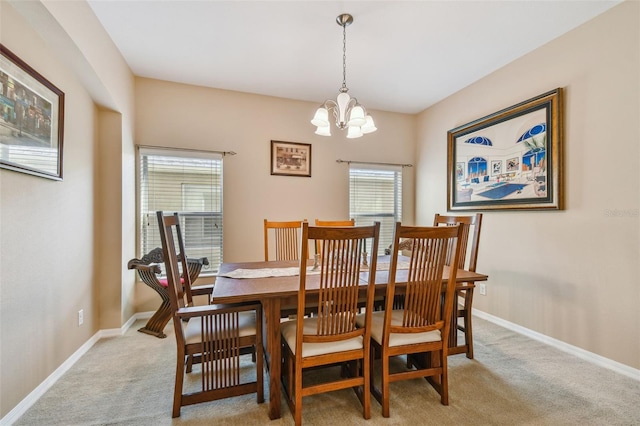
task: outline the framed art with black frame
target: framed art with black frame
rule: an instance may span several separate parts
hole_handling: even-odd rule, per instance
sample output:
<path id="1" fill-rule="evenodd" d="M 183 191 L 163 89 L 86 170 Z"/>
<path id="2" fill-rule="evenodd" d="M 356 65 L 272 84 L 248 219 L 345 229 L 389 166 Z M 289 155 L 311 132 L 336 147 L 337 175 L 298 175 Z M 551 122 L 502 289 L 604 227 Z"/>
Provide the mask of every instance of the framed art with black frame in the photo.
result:
<path id="1" fill-rule="evenodd" d="M 0 43 L 0 167 L 6 169 L 55 180 L 63 180 L 63 134 L 64 112 L 64 93 L 8 49 Z"/>
<path id="2" fill-rule="evenodd" d="M 563 131 L 563 91 L 561 87 L 456 128 L 448 131 L 448 164 L 447 193 L 449 210 L 556 209 L 563 209 L 563 175 L 562 171 Z"/>
<path id="3" fill-rule="evenodd" d="M 271 175 L 295 176 L 302 177 L 311 177 L 311 144 L 277 141 L 271 140 Z"/>

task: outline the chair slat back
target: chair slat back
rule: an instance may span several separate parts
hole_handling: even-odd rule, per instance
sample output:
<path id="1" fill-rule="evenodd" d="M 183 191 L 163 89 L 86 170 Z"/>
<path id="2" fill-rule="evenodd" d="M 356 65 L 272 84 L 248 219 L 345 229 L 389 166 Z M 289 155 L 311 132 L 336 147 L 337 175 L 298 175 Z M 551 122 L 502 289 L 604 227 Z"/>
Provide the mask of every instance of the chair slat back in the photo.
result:
<path id="1" fill-rule="evenodd" d="M 387 304 L 385 317 L 384 338 L 388 340 L 390 333 L 425 332 L 435 330 L 448 331 L 448 323 L 445 319 L 451 316 L 451 303 L 455 289 L 455 285 L 447 285 L 444 302 L 442 296 L 442 281 L 443 271 L 449 252 L 453 253 L 450 274 L 450 282 L 455 283 L 455 279 L 459 256 L 459 247 L 458 242 L 462 234 L 461 226 L 443 227 L 415 227 L 403 226 L 397 222 L 395 232 L 395 241 L 393 250 L 389 275 L 390 281 L 387 290 Z M 411 239 L 413 243 L 410 258 L 403 310 L 402 323 L 397 325 L 391 325 L 391 318 L 396 285 L 396 276 L 398 261 L 398 250 L 400 238 Z M 444 339 L 445 333 L 441 333 Z"/>
<path id="2" fill-rule="evenodd" d="M 307 250 L 310 243 L 320 242 L 321 249 L 319 263 L 319 286 L 317 312 L 317 328 L 314 334 L 303 335 L 302 318 L 306 308 L 306 303 L 307 259 L 301 259 L 300 288 L 298 307 L 298 342 L 322 342 L 342 340 L 365 334 L 364 330 L 356 328 L 356 316 L 358 312 L 358 295 L 360 288 L 360 274 L 362 270 L 364 246 L 367 239 L 371 240 L 372 253 L 369 265 L 373 271 L 376 266 L 380 225 L 377 221 L 373 226 L 357 227 L 309 227 L 307 223 L 303 223 L 302 238 L 302 251 Z M 375 282 L 375 274 L 371 274 L 367 287 L 367 313 L 373 309 L 373 293 Z"/>
<path id="3" fill-rule="evenodd" d="M 297 260 L 300 254 L 299 247 L 300 233 L 302 221 L 269 221 L 264 218 L 264 245 L 265 261 L 274 260 Z M 269 259 L 269 233 L 274 234 L 273 242 L 275 250 L 275 259 Z"/>
<path id="4" fill-rule="evenodd" d="M 460 248 L 459 268 L 466 269 L 475 273 L 476 268 L 482 216 L 482 212 L 469 216 L 449 216 L 436 214 L 434 220 L 434 226 L 454 226 L 459 223 L 463 230 L 461 238 L 459 242 Z M 447 254 L 447 265 L 451 265 L 451 253 Z"/>
<path id="5" fill-rule="evenodd" d="M 181 274 L 181 271 L 188 271 L 187 257 L 184 253 L 184 245 L 180 228 L 180 224 L 178 214 L 166 215 L 161 211 L 157 211 L 157 215 L 159 226 L 168 285 L 168 292 L 172 307 L 172 311 L 177 312 L 177 309 L 192 305 L 191 288 L 192 285 L 190 273 Z M 178 246 L 176 249 L 176 242 Z"/>

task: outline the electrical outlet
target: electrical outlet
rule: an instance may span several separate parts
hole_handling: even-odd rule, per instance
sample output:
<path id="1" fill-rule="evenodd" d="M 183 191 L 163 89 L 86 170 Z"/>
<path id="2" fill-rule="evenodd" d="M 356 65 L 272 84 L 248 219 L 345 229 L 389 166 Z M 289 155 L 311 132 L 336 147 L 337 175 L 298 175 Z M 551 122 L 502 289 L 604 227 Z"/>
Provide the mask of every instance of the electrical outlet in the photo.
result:
<path id="1" fill-rule="evenodd" d="M 80 309 L 78 312 L 78 326 L 81 326 L 83 323 L 84 318 L 84 314 L 83 309 Z"/>
<path id="2" fill-rule="evenodd" d="M 486 284 L 484 283 L 479 283 L 478 286 L 480 295 L 485 295 L 486 297 Z"/>

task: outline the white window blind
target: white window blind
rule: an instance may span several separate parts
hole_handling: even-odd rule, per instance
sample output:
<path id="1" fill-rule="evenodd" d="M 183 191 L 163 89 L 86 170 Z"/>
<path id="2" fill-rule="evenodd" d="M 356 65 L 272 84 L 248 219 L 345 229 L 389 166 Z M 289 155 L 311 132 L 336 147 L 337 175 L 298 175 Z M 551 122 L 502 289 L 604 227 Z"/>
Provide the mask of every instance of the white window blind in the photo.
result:
<path id="1" fill-rule="evenodd" d="M 142 256 L 156 247 L 161 247 L 156 212 L 160 210 L 171 213 L 175 212 L 179 214 L 186 255 L 191 258 L 207 257 L 210 265 L 203 268 L 201 275 L 213 274 L 217 271 L 222 259 L 223 252 L 222 167 L 222 155 L 208 152 L 188 151 L 139 147 L 139 210 L 140 218 L 139 246 Z"/>
<path id="2" fill-rule="evenodd" d="M 402 166 L 394 166 L 364 165 L 350 164 L 350 217 L 355 219 L 357 226 L 370 225 L 377 221 L 381 223 L 380 237 L 378 254 L 384 254 L 384 249 L 391 245 L 393 241 L 395 222 L 402 221 Z"/>

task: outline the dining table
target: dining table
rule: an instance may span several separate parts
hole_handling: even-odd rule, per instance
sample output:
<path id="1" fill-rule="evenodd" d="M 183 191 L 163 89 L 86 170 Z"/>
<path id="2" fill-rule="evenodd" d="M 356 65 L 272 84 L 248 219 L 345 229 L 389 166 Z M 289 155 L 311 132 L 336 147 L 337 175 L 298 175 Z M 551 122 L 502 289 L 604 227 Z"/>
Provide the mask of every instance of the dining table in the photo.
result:
<path id="1" fill-rule="evenodd" d="M 265 357 L 269 376 L 269 417 L 273 420 L 281 417 L 281 339 L 280 335 L 281 307 L 290 306 L 297 306 L 297 299 L 299 291 L 299 261 L 255 261 L 255 262 L 221 263 L 212 294 L 212 302 L 217 304 L 251 302 L 259 301 L 263 308 Z M 378 256 L 375 283 L 376 296 L 384 296 L 389 278 L 389 256 Z M 456 285 L 467 285 L 474 282 L 487 280 L 489 276 L 479 273 L 458 269 L 456 275 Z M 310 265 L 306 281 L 306 297 L 312 297 L 319 288 L 319 275 L 313 272 Z M 408 270 L 399 263 L 396 273 L 396 285 L 400 287 L 407 280 Z M 360 282 L 363 294 L 365 294 L 370 271 L 363 266 Z M 450 273 L 449 267 L 445 266 L 443 272 L 443 286 L 448 284 Z"/>

